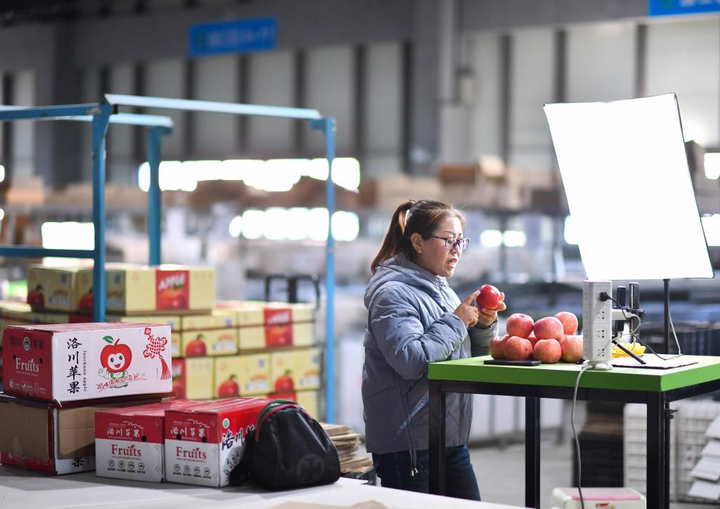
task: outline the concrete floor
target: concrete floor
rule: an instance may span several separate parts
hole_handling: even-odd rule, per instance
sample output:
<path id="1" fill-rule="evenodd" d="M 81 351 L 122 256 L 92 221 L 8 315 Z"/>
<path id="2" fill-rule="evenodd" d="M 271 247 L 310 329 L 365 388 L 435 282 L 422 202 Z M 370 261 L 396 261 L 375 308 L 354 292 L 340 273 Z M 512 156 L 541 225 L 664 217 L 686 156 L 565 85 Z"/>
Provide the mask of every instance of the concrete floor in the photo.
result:
<path id="1" fill-rule="evenodd" d="M 503 504 L 524 508 L 524 444 L 518 444 L 505 447 L 471 447 L 471 458 L 478 480 L 483 501 Z M 555 487 L 571 487 L 572 449 L 569 436 L 563 443 L 559 444 L 554 441 L 543 442 L 541 453 L 541 509 L 552 509 L 552 492 Z M 671 503 L 671 509 L 701 509 L 720 508 L 718 504 Z"/>

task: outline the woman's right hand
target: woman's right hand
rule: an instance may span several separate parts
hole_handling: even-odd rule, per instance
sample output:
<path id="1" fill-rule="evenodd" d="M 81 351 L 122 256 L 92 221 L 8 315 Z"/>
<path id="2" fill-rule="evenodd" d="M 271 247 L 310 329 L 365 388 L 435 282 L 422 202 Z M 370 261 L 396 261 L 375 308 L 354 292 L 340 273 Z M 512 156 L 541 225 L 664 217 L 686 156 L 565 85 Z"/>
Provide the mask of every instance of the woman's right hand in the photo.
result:
<path id="1" fill-rule="evenodd" d="M 466 326 L 471 327 L 478 323 L 479 315 L 479 310 L 473 304 L 480 292 L 479 289 L 464 299 L 454 312 L 454 314 L 460 318 Z"/>

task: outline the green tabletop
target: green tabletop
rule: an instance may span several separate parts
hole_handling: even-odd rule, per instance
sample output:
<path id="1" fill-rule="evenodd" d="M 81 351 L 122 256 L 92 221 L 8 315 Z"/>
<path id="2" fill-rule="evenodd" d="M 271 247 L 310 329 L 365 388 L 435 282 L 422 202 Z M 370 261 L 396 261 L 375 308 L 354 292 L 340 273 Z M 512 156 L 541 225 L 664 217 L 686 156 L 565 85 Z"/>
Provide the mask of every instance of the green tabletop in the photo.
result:
<path id="1" fill-rule="evenodd" d="M 720 357 L 684 355 L 679 360 L 697 362 L 692 365 L 665 370 L 615 367 L 611 371 L 586 370 L 580 381 L 580 387 L 595 389 L 611 389 L 653 392 L 663 392 L 695 385 L 720 379 Z M 530 385 L 564 387 L 574 387 L 580 366 L 576 364 L 562 363 L 533 366 L 511 366 L 485 365 L 483 360 L 489 360 L 490 356 L 431 363 L 429 367 L 429 379 L 447 381 L 496 383 L 501 384 Z"/>

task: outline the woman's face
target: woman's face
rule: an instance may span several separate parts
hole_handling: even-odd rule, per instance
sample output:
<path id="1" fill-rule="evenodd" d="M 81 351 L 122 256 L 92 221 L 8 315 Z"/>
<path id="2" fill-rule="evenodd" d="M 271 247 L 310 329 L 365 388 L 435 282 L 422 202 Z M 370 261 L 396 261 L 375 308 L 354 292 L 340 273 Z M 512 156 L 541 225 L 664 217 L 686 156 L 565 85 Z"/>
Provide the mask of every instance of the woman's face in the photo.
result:
<path id="1" fill-rule="evenodd" d="M 413 234 L 413 245 L 416 255 L 414 262 L 435 275 L 449 278 L 454 274 L 455 268 L 462 255 L 462 252 L 459 246 L 455 245 L 449 251 L 445 246 L 445 240 L 435 237 L 450 238 L 455 240 L 463 238 L 463 233 L 460 220 L 456 217 L 451 217 L 442 222 L 436 230 L 432 233 L 433 237 L 425 239 L 418 234 Z"/>

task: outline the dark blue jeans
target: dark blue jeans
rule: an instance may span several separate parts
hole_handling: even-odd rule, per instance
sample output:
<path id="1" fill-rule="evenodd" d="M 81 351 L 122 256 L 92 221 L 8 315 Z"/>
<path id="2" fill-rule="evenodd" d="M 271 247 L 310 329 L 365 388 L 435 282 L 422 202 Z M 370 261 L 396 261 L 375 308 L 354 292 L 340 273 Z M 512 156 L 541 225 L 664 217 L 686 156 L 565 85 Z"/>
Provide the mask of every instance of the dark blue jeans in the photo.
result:
<path id="1" fill-rule="evenodd" d="M 378 477 L 380 477 L 382 486 L 386 487 L 426 493 L 429 491 L 429 450 L 418 450 L 416 464 L 417 472 L 413 477 L 409 451 L 383 454 L 372 454 L 373 460 Z M 446 448 L 446 496 L 474 500 L 481 500 L 477 480 L 471 463 L 467 445 Z"/>

